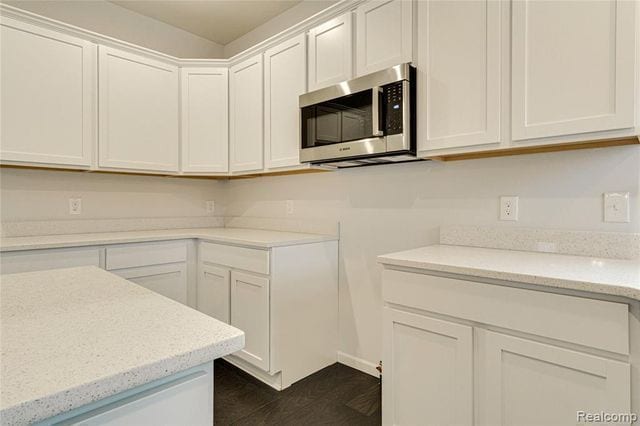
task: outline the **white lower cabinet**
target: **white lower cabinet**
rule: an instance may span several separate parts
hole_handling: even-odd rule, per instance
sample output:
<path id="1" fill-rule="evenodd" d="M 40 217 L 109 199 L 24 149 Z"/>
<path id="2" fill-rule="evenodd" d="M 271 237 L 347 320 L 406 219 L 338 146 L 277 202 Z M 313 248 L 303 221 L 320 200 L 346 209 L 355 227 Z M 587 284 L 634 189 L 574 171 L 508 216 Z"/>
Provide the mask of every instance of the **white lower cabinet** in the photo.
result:
<path id="1" fill-rule="evenodd" d="M 231 275 L 231 325 L 244 331 L 246 344 L 237 356 L 264 370 L 269 370 L 269 348 L 269 335 L 270 331 L 269 322 L 270 318 L 269 301 L 269 282 L 267 278 L 241 272 L 233 271 Z"/>
<path id="2" fill-rule="evenodd" d="M 225 323 L 230 323 L 230 270 L 226 268 L 211 265 L 204 263 L 199 264 L 197 291 L 197 299 L 196 308 L 202 312 Z"/>
<path id="3" fill-rule="evenodd" d="M 630 364 L 554 346 L 497 333 L 478 328 L 476 332 L 478 353 L 478 425 L 534 425 L 577 424 L 577 413 L 581 411 L 589 412 L 630 413 Z"/>
<path id="4" fill-rule="evenodd" d="M 188 369 L 106 398 L 37 423 L 36 426 L 86 425 L 117 426 L 175 425 L 208 426 L 213 424 L 213 362 L 208 362 L 199 366 Z"/>
<path id="5" fill-rule="evenodd" d="M 197 309 L 215 318 L 228 323 L 244 331 L 245 335 L 245 348 L 225 359 L 279 390 L 337 361 L 338 249 L 336 240 L 316 243 L 261 249 L 205 242 L 200 242 L 198 248 Z"/>
<path id="6" fill-rule="evenodd" d="M 68 248 L 50 249 L 32 250 L 9 252 L 4 252 L 0 254 L 0 274 L 31 272 L 44 270 L 88 266 L 102 267 L 101 259 L 103 250 L 95 247 L 88 247 L 86 248 Z"/>
<path id="7" fill-rule="evenodd" d="M 179 302 L 187 305 L 187 278 L 186 263 L 182 263 L 176 263 L 155 265 L 111 271 L 117 275 L 148 289 Z"/>
<path id="8" fill-rule="evenodd" d="M 119 245 L 106 247 L 106 269 L 141 286 L 184 304 L 187 304 L 187 250 L 186 241 L 161 242 Z"/>
<path id="9" fill-rule="evenodd" d="M 386 269 L 383 274 L 384 323 L 383 334 L 383 387 L 382 413 L 384 425 L 564 425 L 580 423 L 578 413 L 629 413 L 637 409 L 631 405 L 632 365 L 638 358 L 637 348 L 629 329 L 631 321 L 628 304 L 538 291 L 521 288 L 476 282 L 462 278 L 446 278 L 425 273 Z"/>
<path id="10" fill-rule="evenodd" d="M 383 366 L 384 370 L 383 399 L 384 403 L 383 424 L 412 425 L 426 424 L 441 425 L 473 425 L 473 327 L 388 308 L 384 308 L 384 327 L 385 341 Z"/>

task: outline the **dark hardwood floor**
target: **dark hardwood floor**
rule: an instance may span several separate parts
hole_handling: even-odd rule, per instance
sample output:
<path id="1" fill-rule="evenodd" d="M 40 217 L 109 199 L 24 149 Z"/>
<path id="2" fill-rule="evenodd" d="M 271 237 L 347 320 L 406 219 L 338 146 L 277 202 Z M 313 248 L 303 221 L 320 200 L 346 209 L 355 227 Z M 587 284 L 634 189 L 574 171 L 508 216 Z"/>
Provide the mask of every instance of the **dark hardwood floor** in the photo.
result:
<path id="1" fill-rule="evenodd" d="M 349 367 L 336 363 L 294 384 L 280 393 L 223 360 L 215 360 L 214 403 L 215 426 L 228 425 L 381 425 L 381 405 L 380 384 L 378 379 Z"/>

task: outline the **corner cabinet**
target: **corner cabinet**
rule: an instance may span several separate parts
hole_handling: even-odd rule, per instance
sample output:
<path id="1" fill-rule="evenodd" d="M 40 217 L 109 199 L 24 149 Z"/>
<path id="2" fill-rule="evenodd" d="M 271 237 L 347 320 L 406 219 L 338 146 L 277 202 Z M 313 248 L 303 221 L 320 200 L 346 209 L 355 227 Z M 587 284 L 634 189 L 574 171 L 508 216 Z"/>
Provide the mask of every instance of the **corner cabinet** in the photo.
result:
<path id="1" fill-rule="evenodd" d="M 180 69 L 181 79 L 181 171 L 185 173 L 228 173 L 228 69 L 220 67 L 213 68 L 205 67 L 184 67 Z"/>
<path id="2" fill-rule="evenodd" d="M 353 18 L 351 11 L 342 15 L 314 28 L 309 31 L 308 86 L 309 91 L 315 90 L 350 79 L 353 75 L 353 48 L 352 44 L 353 36 L 352 24 Z"/>
<path id="3" fill-rule="evenodd" d="M 245 348 L 228 357 L 228 361 L 243 369 L 274 388 L 281 390 L 312 373 L 336 362 L 337 352 L 338 249 L 337 241 L 330 241 L 269 248 L 258 248 L 207 242 L 199 242 L 198 261 L 197 307 L 200 311 L 243 330 L 245 334 Z"/>
<path id="4" fill-rule="evenodd" d="M 229 107 L 230 111 L 230 172 L 257 171 L 263 170 L 263 61 L 262 54 L 259 54 L 231 67 L 229 71 L 230 93 Z"/>
<path id="5" fill-rule="evenodd" d="M 389 264 L 383 272 L 384 327 L 383 332 L 383 424 L 523 425 L 576 424 L 577 411 L 621 413 L 637 412 L 638 406 L 632 406 L 631 389 L 639 383 L 637 372 L 632 386 L 632 369 L 639 358 L 640 342 L 631 332 L 640 325 L 630 312 L 640 308 L 638 304 L 604 300 L 548 292 L 521 287 L 518 283 L 488 284 L 470 277 L 457 276 L 419 269 L 396 269 Z"/>
<path id="6" fill-rule="evenodd" d="M 500 143 L 501 89 L 501 36 L 504 30 L 501 19 L 501 9 L 506 6 L 500 1 L 482 0 L 478 1 L 419 1 L 417 5 L 419 23 L 417 33 L 419 50 L 417 54 L 418 68 L 418 120 L 422 125 L 418 126 L 418 150 L 422 152 L 443 149 Z"/>
<path id="7" fill-rule="evenodd" d="M 95 81 L 96 75 L 96 45 L 88 41 L 2 16 L 0 20 L 1 31 L 0 70 L 1 77 L 0 158 L 1 162 L 55 165 L 88 168 L 92 166 L 95 141 L 96 111 Z"/>
<path id="8" fill-rule="evenodd" d="M 306 63 L 306 36 L 301 34 L 265 52 L 264 57 L 265 66 L 264 81 L 265 103 L 264 107 L 265 129 L 265 167 L 269 169 L 299 165 L 300 114 L 299 109 L 299 96 L 306 91 L 307 68 Z"/>
<path id="9" fill-rule="evenodd" d="M 512 139 L 518 140 L 629 128 L 634 127 L 635 78 L 636 8 L 638 2 L 623 0 L 593 1 L 539 1 L 523 0 L 512 2 Z"/>
<path id="10" fill-rule="evenodd" d="M 170 63 L 108 47 L 99 46 L 99 167 L 110 169 L 125 169 L 147 171 L 178 172 L 179 110 L 178 104 L 179 82 L 178 67 Z"/>
<path id="11" fill-rule="evenodd" d="M 358 7 L 356 11 L 356 73 L 360 76 L 393 66 L 401 63 L 412 62 L 413 54 L 414 9 L 417 2 L 410 0 L 371 0 Z"/>

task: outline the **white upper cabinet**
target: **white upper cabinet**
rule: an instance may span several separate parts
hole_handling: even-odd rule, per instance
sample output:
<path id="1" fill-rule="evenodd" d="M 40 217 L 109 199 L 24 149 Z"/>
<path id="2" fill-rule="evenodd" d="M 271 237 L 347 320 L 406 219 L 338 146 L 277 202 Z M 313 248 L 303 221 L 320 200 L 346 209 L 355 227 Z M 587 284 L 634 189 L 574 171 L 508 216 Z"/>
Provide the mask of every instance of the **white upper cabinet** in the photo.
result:
<path id="1" fill-rule="evenodd" d="M 357 75 L 363 75 L 402 63 L 412 62 L 413 26 L 413 11 L 415 4 L 413 0 L 372 0 L 358 7 L 356 11 L 357 20 L 356 25 L 357 32 L 356 43 Z"/>
<path id="2" fill-rule="evenodd" d="M 311 91 L 347 80 L 352 78 L 353 74 L 352 19 L 352 14 L 349 12 L 314 28 L 309 31 L 309 51 L 308 64 L 309 78 L 308 89 Z"/>
<path id="3" fill-rule="evenodd" d="M 228 68 L 194 68 L 186 67 L 181 69 L 181 113 L 182 125 L 181 130 L 182 172 L 212 172 L 223 173 L 228 171 Z"/>
<path id="4" fill-rule="evenodd" d="M 158 171 L 170 171 L 174 172 L 178 170 L 179 129 L 179 77 L 178 68 L 174 65 L 112 48 L 99 46 L 99 166 L 107 168 Z"/>
<path id="5" fill-rule="evenodd" d="M 232 172 L 247 171 L 258 171 L 263 169 L 263 64 L 262 54 L 259 54 L 231 67 L 229 71 L 230 87 L 230 168 Z"/>
<path id="6" fill-rule="evenodd" d="M 517 140 L 628 128 L 634 127 L 635 31 L 635 1 L 622 0 L 594 1 L 536 1 L 522 0 L 513 2 L 512 47 L 512 139 Z"/>
<path id="7" fill-rule="evenodd" d="M 0 160 L 7 161 L 90 167 L 92 163 L 92 153 L 95 140 L 94 134 L 95 112 L 95 45 L 87 41 L 4 17 L 1 21 L 1 46 L 0 69 L 1 77 Z"/>
<path id="8" fill-rule="evenodd" d="M 299 105 L 299 96 L 305 92 L 306 86 L 306 34 L 301 34 L 271 49 L 267 50 L 264 56 L 265 66 L 265 78 L 264 82 L 265 98 L 264 116 L 265 120 L 265 168 L 275 168 L 299 165 L 300 114 Z"/>
<path id="9" fill-rule="evenodd" d="M 418 150 L 425 151 L 496 143 L 500 142 L 501 54 L 501 12 L 502 2 L 490 0 L 478 1 L 418 1 L 418 109 L 419 118 L 418 135 Z"/>

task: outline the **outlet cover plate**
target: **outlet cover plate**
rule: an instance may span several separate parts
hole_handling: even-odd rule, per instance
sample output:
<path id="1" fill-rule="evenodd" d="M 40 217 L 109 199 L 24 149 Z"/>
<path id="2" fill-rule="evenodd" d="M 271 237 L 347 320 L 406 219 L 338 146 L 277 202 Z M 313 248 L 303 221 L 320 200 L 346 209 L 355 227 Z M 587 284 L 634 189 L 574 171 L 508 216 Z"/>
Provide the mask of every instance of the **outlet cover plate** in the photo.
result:
<path id="1" fill-rule="evenodd" d="M 74 215 L 80 215 L 82 212 L 82 199 L 80 198 L 70 198 L 69 201 L 69 214 Z"/>
<path id="2" fill-rule="evenodd" d="M 629 192 L 610 192 L 604 194 L 604 222 L 621 223 L 626 223 L 630 222 L 629 200 L 630 196 Z"/>
<path id="3" fill-rule="evenodd" d="M 500 196 L 500 220 L 505 221 L 518 221 L 518 206 L 519 196 Z"/>

